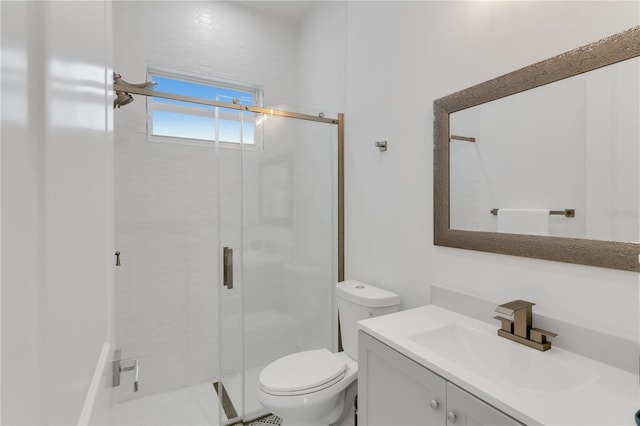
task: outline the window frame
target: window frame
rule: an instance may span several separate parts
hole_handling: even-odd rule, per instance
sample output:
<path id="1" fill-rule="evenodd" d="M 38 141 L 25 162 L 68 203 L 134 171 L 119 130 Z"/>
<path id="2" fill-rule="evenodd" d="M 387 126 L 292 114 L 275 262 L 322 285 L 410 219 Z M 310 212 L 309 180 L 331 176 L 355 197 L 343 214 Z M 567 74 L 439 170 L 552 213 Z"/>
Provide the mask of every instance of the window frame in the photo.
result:
<path id="1" fill-rule="evenodd" d="M 216 128 L 220 115 L 220 107 L 214 107 L 213 111 L 194 106 L 180 105 L 152 101 L 154 97 L 148 96 L 146 100 L 147 122 L 147 138 L 148 142 L 199 146 L 215 148 L 217 144 L 220 148 L 231 149 L 237 149 L 262 150 L 263 144 L 263 137 L 258 125 L 259 114 L 247 112 L 243 113 L 255 115 L 254 124 L 254 143 L 244 143 L 220 140 L 216 144 L 216 140 L 190 138 L 186 137 L 153 135 L 153 111 L 163 111 L 179 113 L 203 117 L 211 117 L 211 111 L 214 115 L 213 117 Z M 147 82 L 155 76 L 193 83 L 253 93 L 256 107 L 263 107 L 263 89 L 260 85 L 235 81 L 219 78 L 214 78 L 199 74 L 153 66 L 148 66 L 147 71 Z M 158 91 L 164 91 L 158 85 Z"/>

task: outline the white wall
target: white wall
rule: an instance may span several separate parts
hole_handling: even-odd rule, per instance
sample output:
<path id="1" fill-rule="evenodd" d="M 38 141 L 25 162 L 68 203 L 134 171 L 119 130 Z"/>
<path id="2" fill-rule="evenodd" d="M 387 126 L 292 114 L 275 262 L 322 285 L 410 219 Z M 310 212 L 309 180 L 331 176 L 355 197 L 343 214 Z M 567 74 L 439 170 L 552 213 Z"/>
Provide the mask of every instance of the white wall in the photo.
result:
<path id="1" fill-rule="evenodd" d="M 434 283 L 498 302 L 520 298 L 537 302 L 536 311 L 635 340 L 638 339 L 638 289 L 637 274 L 619 271 L 433 246 L 432 103 L 435 99 L 626 29 L 639 23 L 637 2 L 586 2 L 352 2 L 348 4 L 347 109 L 347 242 L 347 276 L 370 281 L 400 293 L 405 308 L 429 303 L 429 285 Z M 372 144 L 378 140 L 389 140 L 389 150 L 381 154 Z"/>
<path id="2" fill-rule="evenodd" d="M 33 64 L 42 53 L 29 46 L 29 29 L 24 23 L 33 22 L 37 17 L 36 11 L 25 3 L 12 3 L 2 5 L 2 167 L 2 394 L 2 423 L 41 424 L 45 422 L 46 394 L 42 391 L 33 392 L 33 389 L 42 389 L 44 384 L 44 361 L 41 355 L 45 342 L 41 326 L 42 304 L 40 295 L 43 290 L 42 267 L 29 267 L 31 263 L 40 266 L 42 262 L 41 245 L 41 221 L 38 216 L 42 195 L 40 169 L 41 146 L 38 133 L 42 119 L 38 103 L 26 102 L 30 90 L 42 90 L 42 64 Z M 40 75 L 40 81 L 29 80 L 30 67 L 35 75 Z M 10 368 L 11 364 L 29 366 L 25 370 Z M 29 116 L 38 126 L 29 126 Z M 15 258 L 13 262 L 8 262 L 12 253 Z M 38 84 L 34 89 L 29 86 Z M 13 189 L 9 183 L 14 182 Z"/>
<path id="3" fill-rule="evenodd" d="M 316 1 L 300 24 L 298 53 L 299 57 L 299 89 L 300 103 L 318 108 L 320 111 L 335 112 L 344 112 L 346 105 L 346 61 L 347 3 L 342 1 Z"/>
<path id="4" fill-rule="evenodd" d="M 110 33 L 108 22 L 110 4 L 103 2 L 14 2 L 2 4 L 2 367 L 2 424 L 74 424 L 78 422 L 92 375 L 105 341 L 110 343 L 110 271 L 113 266 L 112 223 L 112 149 L 108 81 Z M 70 16 L 82 16 L 83 20 L 75 20 L 70 31 Z M 108 405 L 108 399 L 101 399 L 100 404 Z"/>

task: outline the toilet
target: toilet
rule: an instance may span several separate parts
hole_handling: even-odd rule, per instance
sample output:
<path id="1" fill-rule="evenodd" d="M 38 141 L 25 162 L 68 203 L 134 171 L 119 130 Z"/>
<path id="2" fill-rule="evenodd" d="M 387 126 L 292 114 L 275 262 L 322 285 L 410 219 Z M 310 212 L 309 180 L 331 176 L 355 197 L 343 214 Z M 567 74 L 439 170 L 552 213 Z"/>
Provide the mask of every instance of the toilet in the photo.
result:
<path id="1" fill-rule="evenodd" d="M 358 353 L 357 346 L 357 321 L 398 311 L 400 297 L 396 294 L 353 279 L 336 284 L 335 293 L 344 352 L 333 353 L 324 348 L 294 353 L 281 358 L 266 366 L 260 373 L 257 398 L 267 410 L 283 419 L 282 426 L 328 426 L 339 422 L 348 415 L 353 406 L 357 390 Z"/>

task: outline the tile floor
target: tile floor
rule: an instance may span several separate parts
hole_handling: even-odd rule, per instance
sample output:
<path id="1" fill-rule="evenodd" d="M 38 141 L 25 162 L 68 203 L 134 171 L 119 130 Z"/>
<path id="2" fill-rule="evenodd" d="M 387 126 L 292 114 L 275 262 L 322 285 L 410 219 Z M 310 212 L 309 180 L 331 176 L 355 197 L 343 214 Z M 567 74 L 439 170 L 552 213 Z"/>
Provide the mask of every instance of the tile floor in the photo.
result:
<path id="1" fill-rule="evenodd" d="M 114 409 L 113 424 L 120 426 L 186 426 L 215 425 L 219 424 L 217 395 L 212 383 L 204 383 L 185 388 L 160 394 L 147 396 L 117 403 Z M 245 424 L 239 423 L 236 426 L 281 426 L 281 420 L 278 416 L 270 415 Z M 355 426 L 352 414 L 338 426 Z M 222 413 L 223 421 L 227 418 Z"/>
<path id="2" fill-rule="evenodd" d="M 211 383 L 204 383 L 173 391 L 129 400 L 115 404 L 113 415 L 113 424 L 120 426 L 157 426 L 198 425 L 215 425 L 219 424 L 218 415 L 218 405 L 217 395 Z"/>

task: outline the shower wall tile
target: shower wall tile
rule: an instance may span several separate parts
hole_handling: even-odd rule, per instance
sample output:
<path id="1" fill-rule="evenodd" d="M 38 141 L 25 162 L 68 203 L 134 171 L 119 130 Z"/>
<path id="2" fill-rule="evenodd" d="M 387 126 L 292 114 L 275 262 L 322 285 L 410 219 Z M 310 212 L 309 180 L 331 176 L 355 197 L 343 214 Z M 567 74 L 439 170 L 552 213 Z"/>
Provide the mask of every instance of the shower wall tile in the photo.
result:
<path id="1" fill-rule="evenodd" d="M 218 173 L 218 159 L 213 148 L 148 142 L 146 135 L 146 102 L 142 96 L 135 96 L 135 102 L 115 112 L 115 200 L 116 246 L 122 253 L 122 266 L 116 269 L 116 342 L 125 357 L 140 356 L 140 392 L 133 394 L 128 376 L 123 376 L 123 384 L 117 392 L 119 400 L 156 393 L 217 379 L 219 375 L 218 344 L 219 340 L 218 307 L 219 247 L 222 242 L 218 230 L 218 191 L 219 173 L 229 177 L 235 166 L 223 162 Z M 241 5 L 226 2 L 113 2 L 114 39 L 114 70 L 131 82 L 144 81 L 148 65 L 262 85 L 267 99 L 275 103 L 296 104 L 298 97 L 298 27 L 294 22 L 265 17 Z M 239 187 L 226 186 L 219 192 L 225 202 L 220 207 L 225 222 L 238 230 L 242 224 L 241 218 L 233 215 L 240 207 Z"/>

